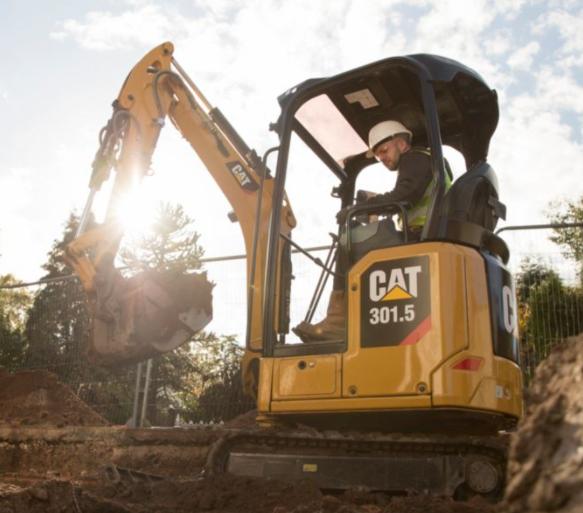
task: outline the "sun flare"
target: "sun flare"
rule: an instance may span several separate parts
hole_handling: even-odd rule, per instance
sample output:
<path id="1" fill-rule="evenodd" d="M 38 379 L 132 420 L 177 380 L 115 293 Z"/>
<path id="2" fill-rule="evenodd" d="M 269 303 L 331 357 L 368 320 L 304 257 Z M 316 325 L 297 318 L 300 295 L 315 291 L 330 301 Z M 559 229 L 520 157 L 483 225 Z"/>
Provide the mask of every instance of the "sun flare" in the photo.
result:
<path id="1" fill-rule="evenodd" d="M 135 191 L 126 198 L 118 209 L 116 217 L 118 221 L 122 224 L 125 236 L 132 238 L 143 236 L 150 231 L 155 221 L 159 200 L 142 193 L 144 191 Z"/>

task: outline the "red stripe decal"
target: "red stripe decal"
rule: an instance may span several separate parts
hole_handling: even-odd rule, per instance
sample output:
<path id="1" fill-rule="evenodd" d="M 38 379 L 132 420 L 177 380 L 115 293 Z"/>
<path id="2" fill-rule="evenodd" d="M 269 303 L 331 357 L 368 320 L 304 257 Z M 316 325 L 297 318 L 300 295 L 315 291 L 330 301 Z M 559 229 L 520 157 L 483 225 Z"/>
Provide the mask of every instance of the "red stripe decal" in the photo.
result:
<path id="1" fill-rule="evenodd" d="M 431 328 L 431 317 L 430 315 L 420 323 L 406 338 L 401 341 L 399 345 L 412 345 L 417 343 Z"/>

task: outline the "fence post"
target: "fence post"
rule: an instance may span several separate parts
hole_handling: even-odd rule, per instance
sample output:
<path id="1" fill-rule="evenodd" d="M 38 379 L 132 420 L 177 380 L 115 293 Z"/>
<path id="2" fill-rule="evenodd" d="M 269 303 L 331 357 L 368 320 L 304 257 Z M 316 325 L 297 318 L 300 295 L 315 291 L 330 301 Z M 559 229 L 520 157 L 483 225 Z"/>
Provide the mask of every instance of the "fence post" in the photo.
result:
<path id="1" fill-rule="evenodd" d="M 128 427 L 135 428 L 137 427 L 138 417 L 139 399 L 141 379 L 142 369 L 142 362 L 138 362 L 136 370 L 136 379 L 134 395 L 133 408 L 132 415 L 131 419 L 127 423 Z"/>
<path id="2" fill-rule="evenodd" d="M 147 360 L 146 373 L 144 388 L 142 405 L 142 409 L 140 419 L 139 427 L 144 427 L 145 421 L 146 421 L 147 405 L 150 385 L 151 381 L 152 360 L 151 358 Z"/>

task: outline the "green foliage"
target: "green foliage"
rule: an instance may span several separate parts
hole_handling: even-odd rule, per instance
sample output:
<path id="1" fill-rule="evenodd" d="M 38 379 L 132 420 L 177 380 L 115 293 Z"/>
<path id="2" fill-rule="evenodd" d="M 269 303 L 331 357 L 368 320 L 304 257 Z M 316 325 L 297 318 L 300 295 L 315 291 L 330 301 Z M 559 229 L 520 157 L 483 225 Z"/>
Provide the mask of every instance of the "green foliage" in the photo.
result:
<path id="1" fill-rule="evenodd" d="M 31 296 L 25 289 L 19 288 L 8 288 L 20 284 L 11 274 L 0 275 L 0 367 L 4 367 L 12 371 L 21 367 L 23 363 L 26 350 L 26 340 L 24 336 L 24 324 L 26 316 L 26 312 L 29 307 L 32 300 Z"/>
<path id="2" fill-rule="evenodd" d="M 583 284 L 583 228 L 579 227 L 569 228 L 555 229 L 551 240 L 561 246 L 565 255 L 569 258 L 573 259 L 578 263 L 580 277 Z M 566 202 L 550 205 L 553 210 L 550 216 L 551 223 L 583 223 L 583 195 L 577 202 Z"/>
<path id="3" fill-rule="evenodd" d="M 60 381 L 69 385 L 89 405 L 108 420 L 115 423 L 125 423 L 131 414 L 135 377 L 135 368 L 103 369 L 89 364 L 85 357 L 89 339 L 90 319 L 86 304 L 85 292 L 77 279 L 66 278 L 48 283 L 36 294 L 29 310 L 25 330 L 27 347 L 24 364 L 25 368 L 37 368 L 49 370 L 57 375 Z M 55 278 L 69 276 L 71 272 L 62 258 L 64 247 L 73 240 L 79 219 L 73 214 L 68 218 L 61 238 L 54 241 L 43 268 L 47 271 L 45 278 Z"/>
<path id="4" fill-rule="evenodd" d="M 516 278 L 516 292 L 518 303 L 527 303 L 533 288 L 549 280 L 558 280 L 559 278 L 555 271 L 554 271 L 539 261 L 527 258 L 521 262 L 520 271 Z"/>
<path id="5" fill-rule="evenodd" d="M 180 412 L 184 419 L 194 421 L 218 420 L 237 415 L 243 404 L 246 412 L 248 402 L 241 400 L 242 389 L 239 371 L 242 350 L 236 343 L 233 337 L 219 336 L 213 333 L 198 333 L 190 343 L 171 352 L 155 358 L 152 367 L 152 385 L 148 415 L 150 422 L 160 424 L 172 422 L 172 412 Z M 205 252 L 199 244 L 199 234 L 192 229 L 193 221 L 184 211 L 183 206 L 161 203 L 158 209 L 156 221 L 149 232 L 120 250 L 121 260 L 129 269 L 129 275 L 145 269 L 183 273 L 200 268 L 200 259 Z M 215 409 L 209 404 L 208 395 L 214 389 Z"/>
<path id="6" fill-rule="evenodd" d="M 83 352 L 86 346 L 89 329 L 89 319 L 85 304 L 85 295 L 78 281 L 73 278 L 49 283 L 37 293 L 28 314 L 25 331 L 28 344 L 26 359 L 26 365 L 35 368 L 47 368 L 58 375 L 61 381 L 72 384 L 87 378 L 89 370 L 75 364 L 82 361 Z M 43 267 L 47 272 L 46 278 L 55 278 L 70 275 L 69 271 L 61 257 L 64 246 L 73 239 L 78 220 L 71 214 L 66 224 L 62 238 L 54 242 Z"/>
<path id="7" fill-rule="evenodd" d="M 548 356 L 552 347 L 565 338 L 583 332 L 583 290 L 579 287 L 572 287 L 566 286 L 556 272 L 539 262 L 525 261 L 521 267 L 521 271 L 517 277 L 517 294 L 519 305 L 519 321 L 525 364 L 529 376 L 540 361 Z"/>
<path id="8" fill-rule="evenodd" d="M 566 286 L 558 279 L 552 279 L 544 282 L 533 289 L 529 302 L 531 315 L 527 333 L 532 337 L 533 342 L 537 344 L 541 358 L 548 356 L 550 346 L 567 337 L 575 335 L 583 331 L 583 293 L 580 289 Z"/>
<path id="9" fill-rule="evenodd" d="M 191 345 L 196 371 L 194 375 L 195 385 L 199 391 L 196 395 L 198 396 L 197 407 L 194 411 L 188 412 L 184 415 L 186 420 L 210 422 L 227 421 L 253 408 L 255 403 L 243 393 L 240 363 L 243 356 L 243 350 L 236 342 L 234 337 L 230 336 L 218 337 L 213 333 L 209 333 L 194 341 Z"/>
<path id="10" fill-rule="evenodd" d="M 158 424 L 163 424 L 167 413 L 168 422 L 172 422 L 171 414 L 176 411 L 184 421 L 201 422 L 228 420 L 252 408 L 254 404 L 244 397 L 240 373 L 240 362 L 244 352 L 232 336 L 219 336 L 211 332 L 207 333 L 202 332 L 196 335 L 191 342 L 171 352 L 156 358 L 153 365 L 152 379 L 155 396 L 151 402 L 147 419 Z"/>
<path id="11" fill-rule="evenodd" d="M 240 367 L 224 381 L 217 382 L 211 385 L 204 390 L 199 399 L 199 406 L 197 413 L 204 422 L 209 422 L 228 421 L 254 408 L 256 403 L 248 396 L 244 394 L 242 386 L 242 379 Z"/>
<path id="12" fill-rule="evenodd" d="M 26 347 L 26 341 L 21 331 L 10 330 L 1 318 L 0 320 L 0 368 L 5 368 L 10 371 L 14 371 L 20 369 L 23 364 Z"/>
<path id="13" fill-rule="evenodd" d="M 21 282 L 13 277 L 10 273 L 5 275 L 0 275 L 0 315 L 11 329 L 17 329 L 23 327 L 26 316 L 26 312 L 30 305 L 32 300 L 31 294 L 26 289 L 20 288 L 8 288 L 19 285 Z"/>
<path id="14" fill-rule="evenodd" d="M 54 242 L 43 267 L 47 272 L 45 278 L 63 278 L 47 284 L 33 297 L 22 289 L 0 290 L 0 365 L 15 370 L 22 368 L 39 368 L 54 372 L 62 382 L 69 384 L 80 397 L 102 415 L 113 423 L 125 423 L 132 413 L 137 366 L 114 369 L 99 368 L 88 363 L 85 354 L 89 339 L 90 323 L 85 293 L 77 279 L 64 278 L 71 274 L 62 257 L 64 248 L 73 239 L 78 223 L 77 216 L 71 215 L 67 221 L 62 236 Z M 147 418 L 154 424 L 160 425 L 173 422 L 172 412 L 180 411 L 183 418 L 195 421 L 226 420 L 252 407 L 243 397 L 239 370 L 242 351 L 233 337 L 219 336 L 213 333 L 199 333 L 192 341 L 171 352 L 153 359 Z M 151 232 L 123 247 L 120 256 L 130 276 L 145 269 L 181 273 L 200 268 L 200 261 L 203 251 L 199 244 L 199 235 L 192 229 L 192 221 L 179 205 L 162 204 Z M 0 286 L 16 283 L 11 276 L 0 277 Z"/>

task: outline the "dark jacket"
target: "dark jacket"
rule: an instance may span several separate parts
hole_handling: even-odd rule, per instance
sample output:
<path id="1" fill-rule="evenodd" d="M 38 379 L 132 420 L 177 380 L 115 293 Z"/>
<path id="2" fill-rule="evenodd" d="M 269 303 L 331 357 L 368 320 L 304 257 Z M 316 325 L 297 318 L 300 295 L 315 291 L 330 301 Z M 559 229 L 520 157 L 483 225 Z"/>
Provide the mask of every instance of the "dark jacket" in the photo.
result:
<path id="1" fill-rule="evenodd" d="M 372 204 L 383 202 L 407 202 L 413 205 L 420 201 L 425 191 L 431 182 L 432 176 L 430 157 L 424 153 L 418 152 L 413 149 L 401 155 L 399 165 L 397 180 L 394 188 L 389 192 L 375 196 L 366 202 Z"/>

